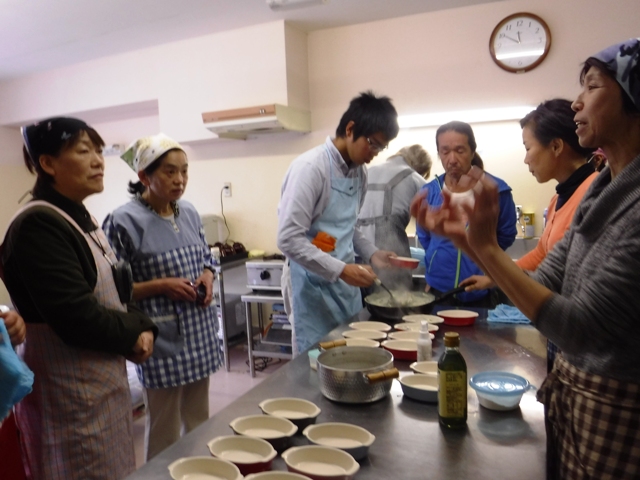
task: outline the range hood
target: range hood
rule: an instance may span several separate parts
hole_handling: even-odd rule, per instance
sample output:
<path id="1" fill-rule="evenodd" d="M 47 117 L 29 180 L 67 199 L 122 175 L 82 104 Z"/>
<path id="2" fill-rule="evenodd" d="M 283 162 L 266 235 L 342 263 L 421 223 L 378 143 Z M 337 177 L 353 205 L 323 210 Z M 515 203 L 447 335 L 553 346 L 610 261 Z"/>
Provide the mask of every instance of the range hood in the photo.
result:
<path id="1" fill-rule="evenodd" d="M 202 116 L 205 127 L 216 134 L 221 138 L 245 139 L 249 136 L 277 133 L 290 131 L 304 133 L 311 132 L 310 112 L 279 104 L 271 104 L 252 107 L 209 112 L 204 112 Z"/>

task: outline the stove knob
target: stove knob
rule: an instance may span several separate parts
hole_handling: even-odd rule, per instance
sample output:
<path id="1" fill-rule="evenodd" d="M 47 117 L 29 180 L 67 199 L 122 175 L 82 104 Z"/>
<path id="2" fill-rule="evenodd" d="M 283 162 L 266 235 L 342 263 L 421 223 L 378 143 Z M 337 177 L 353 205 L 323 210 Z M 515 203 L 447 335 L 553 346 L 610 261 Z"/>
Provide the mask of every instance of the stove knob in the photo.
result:
<path id="1" fill-rule="evenodd" d="M 265 270 L 266 271 L 262 271 L 259 276 L 261 280 L 266 280 L 271 278 L 271 276 L 270 272 Z"/>

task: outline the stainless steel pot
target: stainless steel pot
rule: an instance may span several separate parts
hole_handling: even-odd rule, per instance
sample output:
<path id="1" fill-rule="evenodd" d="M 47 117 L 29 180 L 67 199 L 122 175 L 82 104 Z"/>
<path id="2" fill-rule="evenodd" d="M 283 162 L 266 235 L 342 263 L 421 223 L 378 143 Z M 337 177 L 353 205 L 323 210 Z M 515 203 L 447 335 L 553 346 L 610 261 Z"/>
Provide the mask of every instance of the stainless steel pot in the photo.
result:
<path id="1" fill-rule="evenodd" d="M 336 347 L 325 351 L 317 357 L 317 369 L 321 393 L 330 400 L 347 403 L 368 403 L 376 401 L 387 395 L 391 388 L 393 379 L 399 376 L 398 370 L 393 368 L 393 354 L 383 349 L 364 347 Z"/>

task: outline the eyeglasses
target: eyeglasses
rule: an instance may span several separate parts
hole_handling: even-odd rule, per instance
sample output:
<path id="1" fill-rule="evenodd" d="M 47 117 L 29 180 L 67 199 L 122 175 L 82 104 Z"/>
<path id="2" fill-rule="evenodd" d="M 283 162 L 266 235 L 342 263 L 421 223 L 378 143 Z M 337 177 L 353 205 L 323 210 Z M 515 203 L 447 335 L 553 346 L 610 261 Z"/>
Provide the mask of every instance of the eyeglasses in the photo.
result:
<path id="1" fill-rule="evenodd" d="M 375 142 L 370 138 L 366 136 L 366 140 L 368 144 L 370 150 L 375 153 L 379 153 L 386 149 L 387 149 L 388 145 L 381 145 Z"/>

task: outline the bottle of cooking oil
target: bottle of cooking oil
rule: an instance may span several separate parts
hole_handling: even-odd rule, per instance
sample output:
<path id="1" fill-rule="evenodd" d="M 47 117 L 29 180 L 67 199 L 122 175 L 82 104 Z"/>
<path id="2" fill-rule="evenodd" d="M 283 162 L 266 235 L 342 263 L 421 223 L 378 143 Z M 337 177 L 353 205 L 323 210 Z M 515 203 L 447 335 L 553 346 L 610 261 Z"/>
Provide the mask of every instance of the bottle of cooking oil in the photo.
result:
<path id="1" fill-rule="evenodd" d="M 459 334 L 455 332 L 446 332 L 444 338 L 445 351 L 438 362 L 438 413 L 440 424 L 447 428 L 462 428 L 466 425 L 467 417 L 467 368 L 466 363 L 459 350 Z"/>

